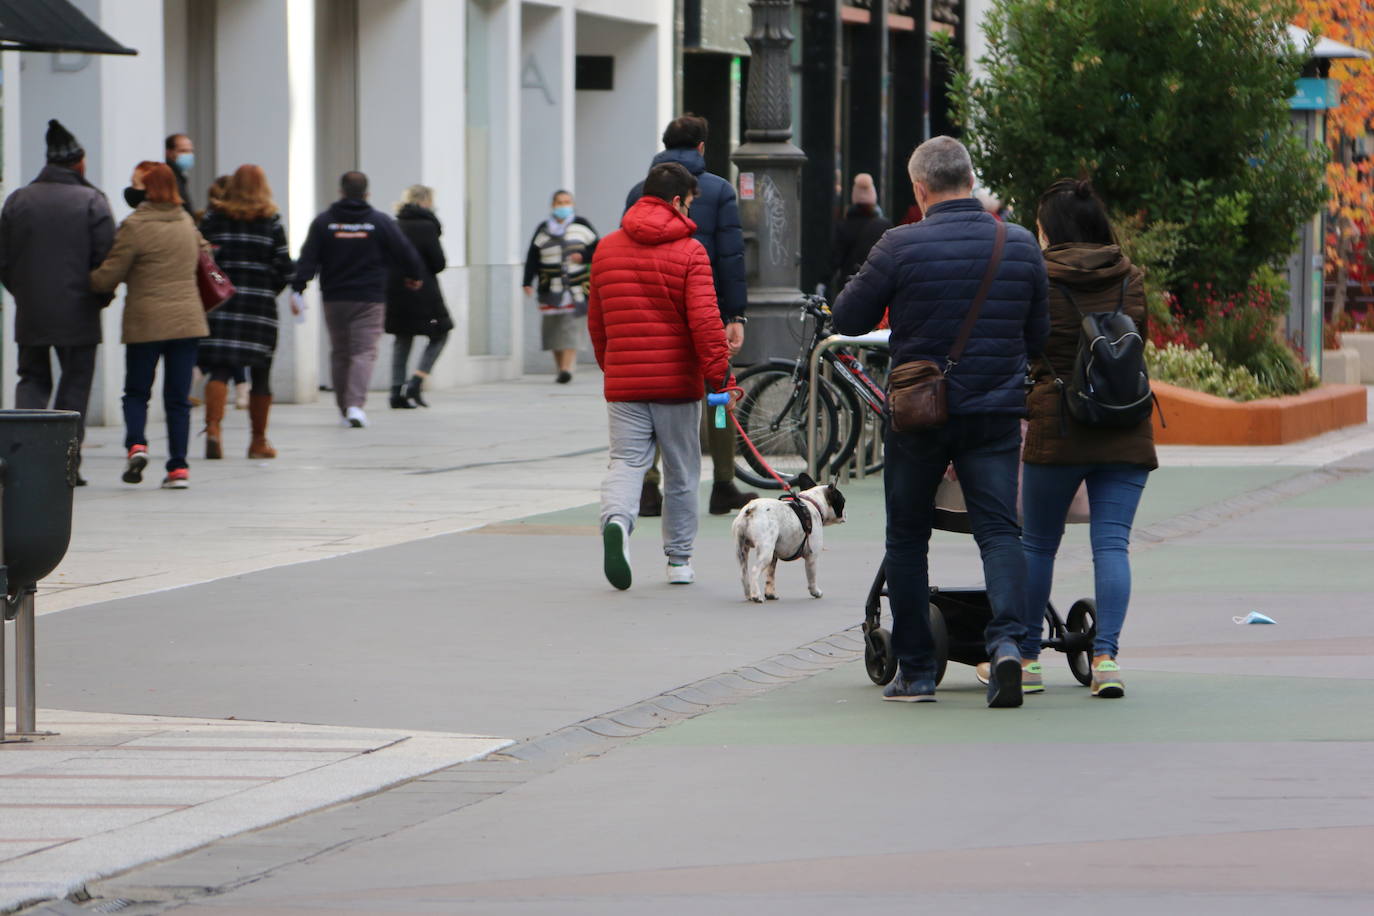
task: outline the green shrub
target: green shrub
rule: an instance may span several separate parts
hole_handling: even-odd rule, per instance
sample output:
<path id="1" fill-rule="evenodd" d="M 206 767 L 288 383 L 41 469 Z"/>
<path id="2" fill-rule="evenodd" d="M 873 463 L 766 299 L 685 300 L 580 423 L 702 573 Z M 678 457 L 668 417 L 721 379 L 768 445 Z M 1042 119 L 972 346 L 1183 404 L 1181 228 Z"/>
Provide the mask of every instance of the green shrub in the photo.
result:
<path id="1" fill-rule="evenodd" d="M 1152 379 L 1191 390 L 1239 401 L 1248 401 L 1270 396 L 1258 379 L 1244 368 L 1222 366 L 1206 343 L 1195 349 L 1189 349 L 1177 344 L 1170 344 L 1161 348 L 1147 341 L 1145 352 L 1147 365 Z"/>

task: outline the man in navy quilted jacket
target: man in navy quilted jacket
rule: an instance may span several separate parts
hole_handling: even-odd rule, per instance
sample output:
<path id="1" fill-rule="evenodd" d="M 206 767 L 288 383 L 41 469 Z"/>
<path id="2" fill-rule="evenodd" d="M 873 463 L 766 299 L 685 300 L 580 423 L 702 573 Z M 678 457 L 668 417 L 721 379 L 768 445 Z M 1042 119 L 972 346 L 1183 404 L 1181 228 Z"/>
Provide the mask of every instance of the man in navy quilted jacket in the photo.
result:
<path id="1" fill-rule="evenodd" d="M 1047 276 L 1039 245 L 1029 230 L 1008 224 L 1003 252 L 961 359 L 947 371 L 949 420 L 941 429 L 887 434 L 884 478 L 887 515 L 885 569 L 893 619 L 892 640 L 900 671 L 884 692 L 884 699 L 911 702 L 934 701 L 936 662 L 928 612 L 929 585 L 928 546 L 933 523 L 935 491 L 948 465 L 953 462 L 967 504 L 972 530 L 981 552 L 992 619 L 984 633 L 991 664 L 987 705 L 1010 708 L 1022 704 L 1023 668 L 1017 643 L 1021 637 L 1026 573 L 1017 518 L 1018 470 L 1028 357 L 1039 356 L 1048 335 Z M 889 311 L 893 366 L 926 359 L 944 366 L 992 258 L 997 222 L 972 195 L 973 173 L 967 149 L 951 137 L 935 137 L 918 146 L 907 165 L 924 220 L 887 231 L 834 304 L 834 327 L 842 335 L 870 332 Z M 1024 672 L 1027 683 L 1039 677 L 1038 667 Z"/>

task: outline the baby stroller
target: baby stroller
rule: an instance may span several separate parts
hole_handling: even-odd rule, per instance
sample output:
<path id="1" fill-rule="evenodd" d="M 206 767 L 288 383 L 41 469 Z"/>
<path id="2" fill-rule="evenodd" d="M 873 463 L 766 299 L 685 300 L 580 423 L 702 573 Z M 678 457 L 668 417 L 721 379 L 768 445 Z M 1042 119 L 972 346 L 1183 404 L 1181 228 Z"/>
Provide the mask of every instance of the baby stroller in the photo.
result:
<path id="1" fill-rule="evenodd" d="M 929 611 L 936 658 L 936 683 L 942 681 L 949 661 L 973 666 L 990 660 L 984 644 L 984 631 L 992 616 L 986 590 L 971 588 L 945 589 L 931 586 Z M 1084 686 L 1090 685 L 1092 648 L 1095 631 L 1095 600 L 1082 597 L 1072 605 L 1066 618 L 1062 618 L 1051 603 L 1045 609 L 1047 632 L 1042 647 L 1066 653 L 1072 674 Z M 865 642 L 865 664 L 869 678 L 879 686 L 887 685 L 895 676 L 898 663 L 892 649 L 890 632 L 881 626 L 883 599 L 887 598 L 885 569 L 880 566 L 867 598 L 862 629 Z M 934 527 L 939 530 L 967 534 L 972 532 L 958 483 L 947 478 L 937 492 Z"/>

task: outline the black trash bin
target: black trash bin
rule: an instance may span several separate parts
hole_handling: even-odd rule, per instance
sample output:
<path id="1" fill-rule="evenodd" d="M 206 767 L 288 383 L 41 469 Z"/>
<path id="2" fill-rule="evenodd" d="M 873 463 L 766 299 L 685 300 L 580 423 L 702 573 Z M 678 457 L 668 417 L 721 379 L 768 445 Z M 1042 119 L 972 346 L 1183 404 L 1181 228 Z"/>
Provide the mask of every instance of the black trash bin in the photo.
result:
<path id="1" fill-rule="evenodd" d="M 4 592 L 11 597 L 20 594 L 54 570 L 66 553 L 70 541 L 73 494 L 79 467 L 78 413 L 70 411 L 30 410 L 0 410 L 0 484 L 3 488 L 3 527 L 0 533 L 0 560 L 5 574 Z"/>

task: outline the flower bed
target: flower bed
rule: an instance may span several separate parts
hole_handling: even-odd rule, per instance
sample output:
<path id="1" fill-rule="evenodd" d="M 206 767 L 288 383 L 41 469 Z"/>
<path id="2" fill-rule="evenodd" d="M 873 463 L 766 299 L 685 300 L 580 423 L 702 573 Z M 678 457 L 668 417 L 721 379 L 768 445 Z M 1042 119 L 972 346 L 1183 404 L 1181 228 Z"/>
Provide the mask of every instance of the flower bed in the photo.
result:
<path id="1" fill-rule="evenodd" d="M 1337 429 L 1366 423 L 1368 410 L 1366 388 L 1353 385 L 1327 385 L 1295 395 L 1239 402 L 1154 381 L 1152 387 L 1159 401 L 1160 410 L 1155 415 L 1155 439 L 1158 444 L 1196 445 L 1276 445 L 1299 441 Z M 1167 426 L 1161 424 L 1160 411 Z"/>

